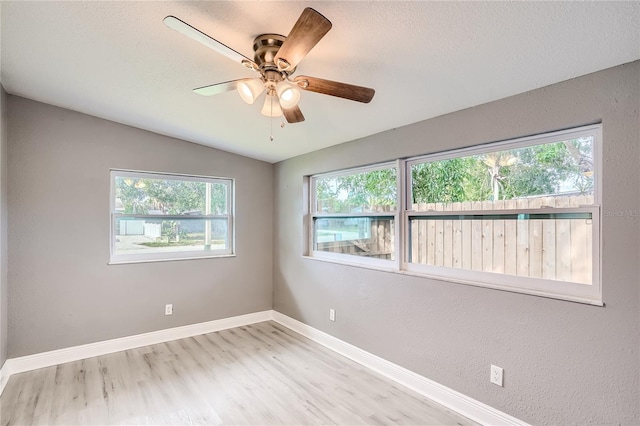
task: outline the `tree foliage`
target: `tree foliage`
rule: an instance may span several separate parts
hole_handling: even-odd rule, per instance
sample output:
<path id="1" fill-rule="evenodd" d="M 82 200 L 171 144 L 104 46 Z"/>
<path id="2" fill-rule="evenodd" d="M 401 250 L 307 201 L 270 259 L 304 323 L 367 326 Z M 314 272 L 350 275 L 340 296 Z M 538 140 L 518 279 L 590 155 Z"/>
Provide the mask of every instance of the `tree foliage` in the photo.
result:
<path id="1" fill-rule="evenodd" d="M 125 177 L 116 177 L 116 197 L 122 202 L 125 214 L 147 214 L 152 211 L 159 212 L 169 215 L 176 215 L 188 213 L 205 214 L 206 210 L 206 183 L 190 181 L 153 179 L 136 179 Z M 226 185 L 213 183 L 211 187 L 211 214 L 222 214 L 226 212 L 227 205 Z"/>
<path id="2" fill-rule="evenodd" d="M 479 163 L 470 157 L 457 158 L 427 163 L 416 164 L 412 168 L 412 194 L 415 203 L 456 202 L 464 201 L 474 197 L 482 197 L 490 189 L 483 185 L 484 177 L 479 177 L 478 169 Z"/>
<path id="3" fill-rule="evenodd" d="M 551 195 L 563 192 L 589 193 L 593 187 L 593 164 L 590 139 L 576 139 L 574 140 L 495 152 L 486 154 L 413 165 L 412 172 L 413 183 L 412 190 L 414 203 L 422 203 L 499 200 L 536 196 Z"/>
<path id="4" fill-rule="evenodd" d="M 584 194 L 593 191 L 593 164 L 592 141 L 589 137 L 553 143 L 538 145 L 471 156 L 433 161 L 411 165 L 413 203 L 448 203 L 468 201 L 486 201 L 511 199 L 571 192 Z M 320 178 L 316 182 L 316 193 L 320 210 L 324 212 L 345 213 L 371 210 L 381 206 L 391 209 L 395 208 L 397 179 L 395 167 L 337 177 Z"/>
<path id="5" fill-rule="evenodd" d="M 385 206 L 389 209 L 395 209 L 397 188 L 397 177 L 395 168 L 389 168 L 350 175 L 320 179 L 316 180 L 316 191 L 319 208 L 326 212 L 343 213 L 359 211 L 366 211 L 373 207 Z"/>

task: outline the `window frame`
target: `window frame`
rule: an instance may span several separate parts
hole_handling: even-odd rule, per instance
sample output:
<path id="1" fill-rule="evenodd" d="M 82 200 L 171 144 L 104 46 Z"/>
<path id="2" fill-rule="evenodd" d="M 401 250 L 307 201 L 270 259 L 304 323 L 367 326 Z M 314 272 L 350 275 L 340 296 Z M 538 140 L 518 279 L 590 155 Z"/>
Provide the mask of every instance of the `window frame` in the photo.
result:
<path id="1" fill-rule="evenodd" d="M 311 219 L 308 226 L 308 258 L 377 269 L 398 273 L 469 285 L 509 291 L 602 306 L 601 254 L 602 250 L 601 225 L 602 169 L 602 123 L 597 123 L 563 130 L 428 154 L 371 165 L 309 176 L 309 211 Z M 591 285 L 550 279 L 529 277 L 449 267 L 409 263 L 411 235 L 411 218 L 418 217 L 505 214 L 550 214 L 583 213 L 591 214 L 592 222 L 591 244 L 592 258 Z M 559 142 L 585 136 L 593 136 L 593 169 L 594 175 L 593 204 L 570 207 L 552 207 L 500 210 L 428 211 L 412 211 L 412 197 L 411 166 L 415 164 L 458 158 L 474 155 Z M 341 176 L 385 168 L 393 164 L 397 167 L 398 189 L 394 219 L 395 229 L 395 260 L 364 259 L 345 254 L 313 251 L 315 218 L 326 216 L 315 211 L 316 179 L 320 177 Z"/>
<path id="2" fill-rule="evenodd" d="M 199 259 L 225 257 L 235 257 L 235 179 L 231 178 L 203 176 L 174 173 L 116 169 L 110 169 L 110 256 L 108 264 L 117 264 L 140 263 Z M 115 208 L 116 188 L 115 181 L 116 177 L 140 179 L 154 179 L 221 184 L 227 186 L 226 197 L 226 214 L 182 215 L 147 214 L 128 214 L 116 212 Z M 227 221 L 227 248 L 210 250 L 186 250 L 149 253 L 116 254 L 116 219 L 124 217 L 138 219 L 173 220 L 200 220 L 223 219 Z"/>
<path id="3" fill-rule="evenodd" d="M 336 171 L 309 176 L 309 217 L 308 238 L 309 244 L 308 253 L 314 258 L 349 264 L 367 266 L 387 270 L 397 270 L 400 263 L 400 243 L 399 239 L 400 199 L 397 192 L 401 185 L 400 165 L 398 161 L 394 161 Z M 317 180 L 359 174 L 392 168 L 396 168 L 396 208 L 387 212 L 339 213 L 323 213 L 317 211 L 316 184 Z M 315 224 L 317 219 L 332 219 L 335 218 L 364 218 L 379 219 L 392 218 L 394 228 L 394 260 L 379 259 L 315 250 L 315 236 L 316 228 Z"/>

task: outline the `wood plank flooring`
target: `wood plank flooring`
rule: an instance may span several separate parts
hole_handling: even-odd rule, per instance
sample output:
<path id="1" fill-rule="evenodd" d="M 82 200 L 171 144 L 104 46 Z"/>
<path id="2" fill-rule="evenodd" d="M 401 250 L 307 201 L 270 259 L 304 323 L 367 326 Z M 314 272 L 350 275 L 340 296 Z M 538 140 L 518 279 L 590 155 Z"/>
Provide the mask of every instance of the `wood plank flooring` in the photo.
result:
<path id="1" fill-rule="evenodd" d="M 470 425 L 474 423 L 346 358 L 339 355 L 273 322 L 265 322 L 59 365 L 12 376 L 0 400 L 0 425 L 100 425 L 111 424 L 130 425 L 216 425 L 220 424 L 271 425 L 361 424 Z"/>

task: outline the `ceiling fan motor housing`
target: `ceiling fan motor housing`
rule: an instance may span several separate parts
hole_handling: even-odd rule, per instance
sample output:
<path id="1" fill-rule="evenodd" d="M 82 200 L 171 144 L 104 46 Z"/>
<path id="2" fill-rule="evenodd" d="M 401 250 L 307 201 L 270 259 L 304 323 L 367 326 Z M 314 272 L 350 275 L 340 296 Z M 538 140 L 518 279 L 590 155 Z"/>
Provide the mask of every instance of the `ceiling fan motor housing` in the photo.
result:
<path id="1" fill-rule="evenodd" d="M 275 63 L 275 58 L 280 48 L 286 39 L 286 37 L 278 34 L 263 34 L 256 37 L 253 44 L 254 56 L 254 60 L 261 70 L 266 83 L 272 82 L 276 84 L 295 72 L 295 67 L 285 71 L 280 70 Z"/>

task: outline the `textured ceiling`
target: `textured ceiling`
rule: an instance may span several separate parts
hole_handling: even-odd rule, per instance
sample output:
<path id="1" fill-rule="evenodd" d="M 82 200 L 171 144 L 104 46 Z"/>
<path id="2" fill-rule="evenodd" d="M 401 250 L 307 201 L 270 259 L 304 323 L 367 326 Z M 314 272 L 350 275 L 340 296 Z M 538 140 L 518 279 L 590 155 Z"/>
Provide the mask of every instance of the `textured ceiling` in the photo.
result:
<path id="1" fill-rule="evenodd" d="M 193 2 L 115 1 L 53 2 L 3 1 L 1 5 L 1 81 L 7 92 L 174 137 L 273 162 L 558 82 L 640 58 L 640 2 L 345 2 L 279 2 L 257 1 Z M 309 5 L 333 22 L 333 28 L 299 65 L 295 75 L 308 75 L 376 88 L 376 95 L 369 105 L 303 91 L 300 106 L 307 121 L 280 128 L 280 119 L 271 120 L 260 114 L 261 102 L 247 106 L 234 91 L 207 98 L 192 93 L 193 88 L 239 78 L 254 77 L 253 73 L 165 26 L 161 20 L 167 15 L 174 15 L 251 58 L 253 37 L 263 33 L 287 34 L 300 14 Z M 275 141 L 268 140 L 272 124 Z"/>

